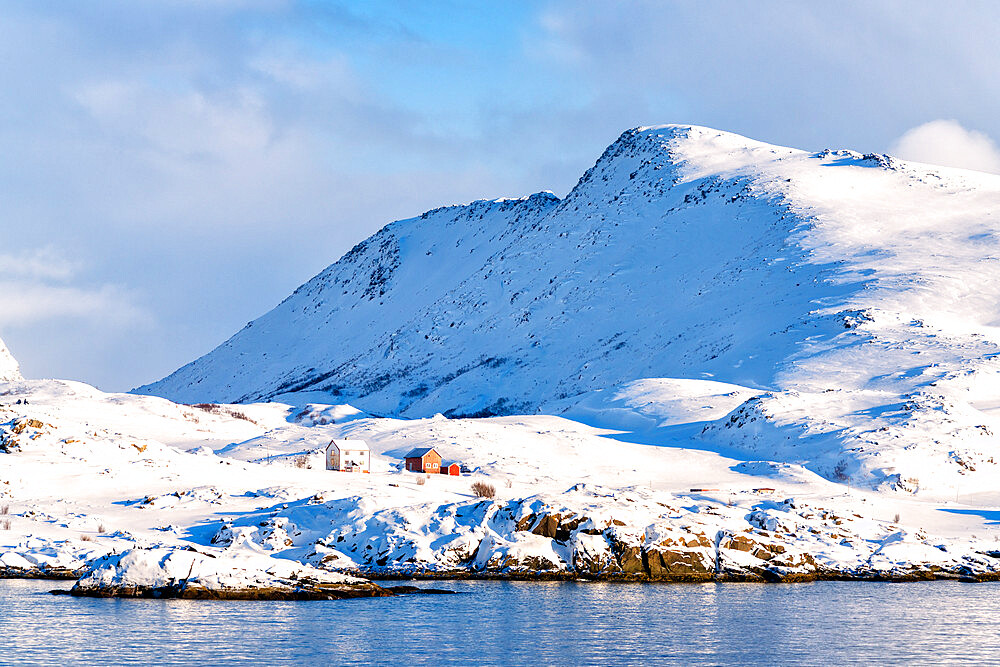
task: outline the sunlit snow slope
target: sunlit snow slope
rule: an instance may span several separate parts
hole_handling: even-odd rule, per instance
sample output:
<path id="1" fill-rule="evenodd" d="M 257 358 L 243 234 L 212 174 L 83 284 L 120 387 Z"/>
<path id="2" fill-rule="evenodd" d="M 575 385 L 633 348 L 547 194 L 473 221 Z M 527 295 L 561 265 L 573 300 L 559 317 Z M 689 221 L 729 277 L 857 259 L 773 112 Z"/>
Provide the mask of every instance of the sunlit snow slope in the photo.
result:
<path id="1" fill-rule="evenodd" d="M 0 340 L 0 382 L 16 381 L 22 379 L 19 366 L 15 359 L 11 354 L 2 340 Z"/>
<path id="2" fill-rule="evenodd" d="M 1000 320 L 1000 177 L 910 163 L 847 151 L 802 152 L 700 127 L 664 126 L 629 130 L 613 143 L 564 200 L 547 193 L 440 209 L 387 226 L 211 353 L 140 391 L 180 401 L 254 402 L 292 391 L 326 391 L 373 413 L 408 416 L 504 414 L 564 409 L 579 396 L 593 413 L 593 393 L 644 378 L 708 379 L 757 390 L 731 414 L 706 424 L 699 437 L 768 460 L 803 460 L 828 477 L 841 479 L 860 473 L 903 489 L 928 483 L 928 475 L 965 475 L 992 463 L 1000 421 L 992 416 L 1000 401 L 997 325 Z"/>

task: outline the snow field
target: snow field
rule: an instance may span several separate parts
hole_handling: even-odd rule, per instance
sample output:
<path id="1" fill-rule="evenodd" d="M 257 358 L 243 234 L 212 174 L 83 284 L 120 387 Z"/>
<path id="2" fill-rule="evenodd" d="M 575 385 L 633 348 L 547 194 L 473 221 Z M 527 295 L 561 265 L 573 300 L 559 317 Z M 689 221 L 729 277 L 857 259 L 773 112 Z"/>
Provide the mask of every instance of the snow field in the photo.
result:
<path id="1" fill-rule="evenodd" d="M 18 444 L 0 457 L 0 503 L 10 527 L 0 530 L 0 567 L 7 573 L 65 575 L 98 566 L 88 585 L 159 585 L 174 577 L 162 556 L 193 548 L 214 564 L 199 575 L 210 587 L 261 586 L 285 577 L 272 563 L 339 572 L 497 576 L 576 576 L 687 579 L 809 576 L 819 571 L 900 577 L 930 565 L 952 572 L 990 573 L 998 534 L 985 507 L 919 500 L 920 495 L 873 492 L 831 482 L 799 465 L 740 459 L 669 443 L 644 444 L 616 439 L 641 434 L 597 427 L 555 416 L 404 420 L 372 417 L 345 406 L 267 404 L 196 409 L 129 395 L 109 395 L 53 380 L 7 384 L 0 430 Z M 333 437 L 363 438 L 373 447 L 373 474 L 367 475 L 322 470 L 322 447 Z M 646 433 L 683 426 L 718 408 L 709 399 L 738 400 L 727 387 L 699 383 L 690 392 L 703 392 L 705 400 L 663 401 L 673 415 Z M 460 477 L 402 472 L 401 456 L 414 446 L 433 446 L 474 471 Z M 650 382 L 614 393 L 613 412 L 633 398 L 647 414 L 655 402 Z M 494 499 L 477 498 L 470 488 L 477 479 L 495 488 Z M 193 433 L 212 424 L 205 445 L 193 446 Z M 104 420 L 130 429 L 111 432 L 95 426 Z M 342 422 L 323 423 L 322 414 L 339 416 Z M 192 556 L 178 555 L 175 563 L 188 564 Z M 129 560 L 99 558 L 132 553 Z"/>

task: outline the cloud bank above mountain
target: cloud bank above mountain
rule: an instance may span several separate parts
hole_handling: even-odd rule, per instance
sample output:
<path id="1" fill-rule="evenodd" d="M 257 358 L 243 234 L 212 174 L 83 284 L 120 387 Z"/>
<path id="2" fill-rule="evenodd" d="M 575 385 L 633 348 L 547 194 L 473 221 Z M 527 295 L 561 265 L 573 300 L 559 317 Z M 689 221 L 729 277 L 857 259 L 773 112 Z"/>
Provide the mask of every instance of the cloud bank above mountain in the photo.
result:
<path id="1" fill-rule="evenodd" d="M 894 143 L 891 149 L 893 154 L 904 159 L 946 166 L 962 168 L 1000 174 L 1000 150 L 992 139 L 984 133 L 967 129 L 955 120 L 935 120 L 909 130 Z"/>

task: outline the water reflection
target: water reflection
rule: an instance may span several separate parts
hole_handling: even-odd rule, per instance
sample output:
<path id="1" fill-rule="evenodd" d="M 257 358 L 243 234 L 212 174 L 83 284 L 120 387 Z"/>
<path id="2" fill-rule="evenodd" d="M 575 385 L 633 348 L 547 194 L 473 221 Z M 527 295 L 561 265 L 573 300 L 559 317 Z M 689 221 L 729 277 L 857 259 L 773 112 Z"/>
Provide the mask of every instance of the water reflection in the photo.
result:
<path id="1" fill-rule="evenodd" d="M 786 585 L 719 584 L 647 585 L 492 582 L 448 582 L 447 587 L 467 592 L 460 596 L 422 596 L 325 602 L 219 602 L 79 599 L 46 595 L 53 582 L 0 581 L 0 664 L 292 664 L 439 663 L 493 665 L 508 664 L 597 665 L 614 664 L 855 664 L 994 662 L 1000 650 L 1000 621 L 995 585 L 939 582 L 906 585 L 844 582 Z"/>

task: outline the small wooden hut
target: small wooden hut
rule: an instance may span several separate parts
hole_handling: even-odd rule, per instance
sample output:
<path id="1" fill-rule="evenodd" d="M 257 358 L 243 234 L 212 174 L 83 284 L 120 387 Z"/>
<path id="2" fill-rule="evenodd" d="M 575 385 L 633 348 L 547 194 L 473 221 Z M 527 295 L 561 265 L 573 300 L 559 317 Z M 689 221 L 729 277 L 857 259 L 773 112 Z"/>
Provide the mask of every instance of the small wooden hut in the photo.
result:
<path id="1" fill-rule="evenodd" d="M 434 473 L 439 473 L 441 469 L 442 456 L 432 447 L 430 448 L 416 448 L 407 453 L 405 457 L 405 469 L 411 472 Z"/>

